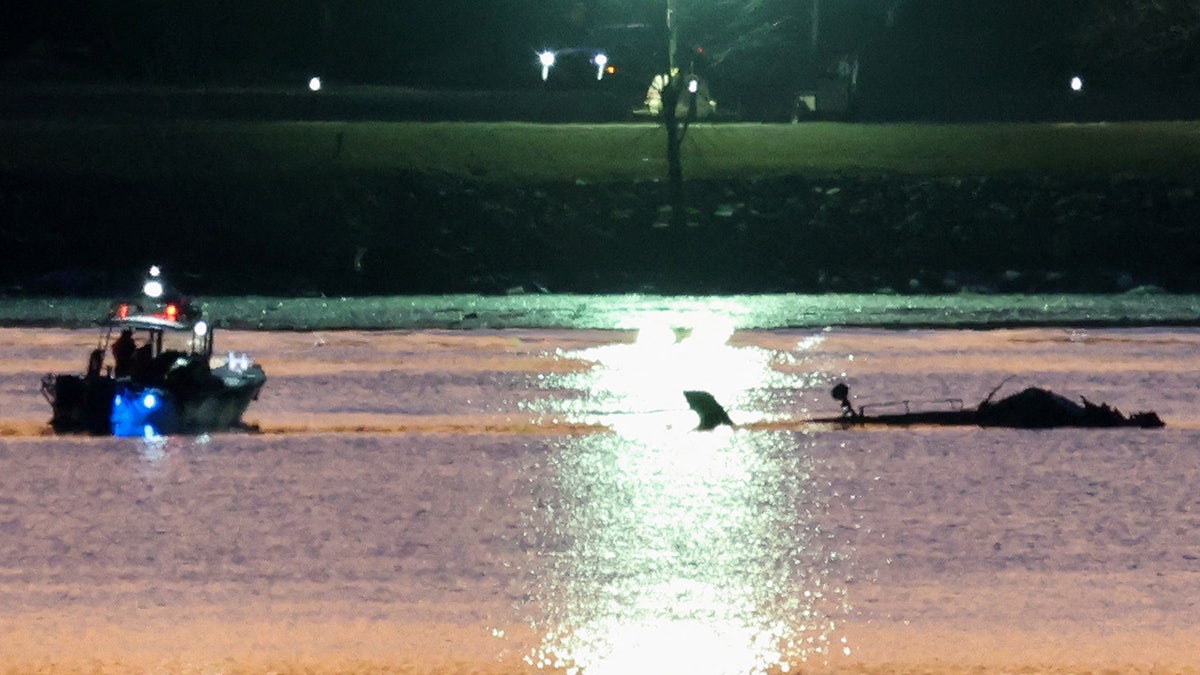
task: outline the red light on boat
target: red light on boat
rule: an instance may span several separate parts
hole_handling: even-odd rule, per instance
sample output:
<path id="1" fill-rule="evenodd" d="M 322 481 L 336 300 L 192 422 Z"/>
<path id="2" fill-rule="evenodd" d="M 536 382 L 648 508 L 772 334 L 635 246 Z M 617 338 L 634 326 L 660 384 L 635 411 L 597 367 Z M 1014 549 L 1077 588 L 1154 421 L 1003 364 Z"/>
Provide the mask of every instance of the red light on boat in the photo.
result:
<path id="1" fill-rule="evenodd" d="M 168 304 L 166 307 L 165 312 L 167 319 L 173 321 L 177 320 L 178 316 L 178 307 L 174 304 Z"/>
<path id="2" fill-rule="evenodd" d="M 117 309 L 117 314 L 118 318 L 123 319 L 127 319 L 129 312 L 129 308 L 127 304 L 120 304 Z"/>

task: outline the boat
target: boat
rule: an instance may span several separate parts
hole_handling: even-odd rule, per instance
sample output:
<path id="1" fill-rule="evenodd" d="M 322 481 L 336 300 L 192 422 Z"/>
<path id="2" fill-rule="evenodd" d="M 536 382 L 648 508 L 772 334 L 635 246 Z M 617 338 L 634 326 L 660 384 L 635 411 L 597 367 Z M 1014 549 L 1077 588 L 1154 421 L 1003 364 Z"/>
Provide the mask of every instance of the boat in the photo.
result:
<path id="1" fill-rule="evenodd" d="M 41 391 L 53 410 L 49 424 L 55 432 L 149 438 L 172 435 L 187 435 L 252 428 L 241 420 L 250 403 L 256 400 L 266 380 L 264 369 L 245 354 L 233 353 L 214 357 L 214 328 L 203 316 L 202 308 L 184 296 L 168 292 L 159 267 L 151 267 L 140 301 L 115 301 L 99 322 L 101 330 L 97 345 L 90 353 L 83 374 L 49 373 L 42 378 Z"/>

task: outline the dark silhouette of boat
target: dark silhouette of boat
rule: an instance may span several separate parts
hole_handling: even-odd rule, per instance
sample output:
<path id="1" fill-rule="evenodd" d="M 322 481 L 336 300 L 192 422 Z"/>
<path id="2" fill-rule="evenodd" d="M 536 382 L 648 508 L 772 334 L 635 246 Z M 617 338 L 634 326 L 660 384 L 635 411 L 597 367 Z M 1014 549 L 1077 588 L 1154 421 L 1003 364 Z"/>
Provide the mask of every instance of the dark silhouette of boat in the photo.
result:
<path id="1" fill-rule="evenodd" d="M 185 298 L 177 296 L 163 301 L 164 289 L 157 269 L 153 267 L 146 287 L 147 303 L 115 302 L 102 320 L 98 346 L 91 351 L 84 374 L 46 374 L 40 388 L 52 410 L 51 426 L 55 432 L 148 437 L 178 434 L 194 434 L 245 427 L 241 417 L 251 402 L 256 399 L 267 378 L 262 368 L 245 355 L 230 353 L 225 358 L 214 358 L 214 328 L 203 318 L 201 309 Z M 110 363 L 106 356 L 111 349 L 113 358 Z"/>
<path id="2" fill-rule="evenodd" d="M 1007 379 L 998 386 L 975 408 L 964 407 L 961 399 L 944 399 L 929 401 L 904 400 L 862 405 L 856 409 L 849 399 L 849 387 L 843 383 L 836 384 L 831 391 L 832 397 L 841 403 L 842 411 L 838 416 L 810 419 L 809 423 L 823 423 L 847 426 L 968 426 L 1043 429 L 1066 427 L 1098 428 L 1115 427 L 1160 428 L 1166 425 L 1154 411 L 1126 414 L 1106 403 L 1096 404 L 1083 397 L 1077 402 L 1044 388 L 1029 387 L 1009 396 L 992 401 Z M 722 424 L 734 426 L 727 413 L 711 394 L 701 391 L 685 391 L 685 396 L 690 408 L 700 416 L 699 430 L 711 430 Z"/>

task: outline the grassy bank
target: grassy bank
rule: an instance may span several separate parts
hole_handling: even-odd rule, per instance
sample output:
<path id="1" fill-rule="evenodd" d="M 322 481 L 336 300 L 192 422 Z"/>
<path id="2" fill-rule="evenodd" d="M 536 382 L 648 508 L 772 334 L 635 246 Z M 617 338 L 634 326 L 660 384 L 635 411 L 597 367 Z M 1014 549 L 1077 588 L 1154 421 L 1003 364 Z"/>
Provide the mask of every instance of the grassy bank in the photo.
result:
<path id="1" fill-rule="evenodd" d="M 1200 164 L 1200 123 L 905 125 L 696 125 L 686 135 L 686 227 L 670 226 L 664 215 L 664 133 L 654 125 L 543 125 L 512 123 L 234 122 L 90 123 L 59 121 L 35 123 L 0 122 L 0 249 L 21 252 L 0 274 L 0 290 L 71 294 L 100 292 L 103 278 L 155 262 L 189 273 L 200 293 L 350 294 L 504 292 L 512 288 L 544 288 L 559 292 L 741 293 L 746 292 L 951 292 L 962 289 L 1014 292 L 1112 292 L 1150 285 L 1177 292 L 1200 292 L 1200 193 L 1194 183 Z"/>
<path id="2" fill-rule="evenodd" d="M 664 176 L 664 131 L 651 124 L 553 125 L 513 123 L 306 122 L 107 122 L 10 120 L 0 122 L 0 171 L 16 173 L 83 173 L 130 179 L 166 175 L 236 178 L 244 174 L 397 170 L 444 173 L 502 182 L 647 181 Z M 739 179 L 752 176 L 853 174 L 868 175 L 895 173 L 936 176 L 1021 174 L 1104 175 L 1180 175 L 1200 170 L 1200 122 L 1085 124 L 899 124 L 697 125 L 690 129 L 684 143 L 687 177 Z"/>

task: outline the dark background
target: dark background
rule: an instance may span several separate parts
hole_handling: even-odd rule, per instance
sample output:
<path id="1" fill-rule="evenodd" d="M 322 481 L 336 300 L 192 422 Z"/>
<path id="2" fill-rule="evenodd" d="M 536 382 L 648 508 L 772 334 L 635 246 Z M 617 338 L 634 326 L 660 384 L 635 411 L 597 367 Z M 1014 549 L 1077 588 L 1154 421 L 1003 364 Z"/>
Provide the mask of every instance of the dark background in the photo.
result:
<path id="1" fill-rule="evenodd" d="M 1106 117 L 1113 118 L 1179 118 L 1193 115 L 1200 49 L 1200 3 L 1191 0 L 688 0 L 677 0 L 682 57 L 690 62 L 695 46 L 705 49 L 700 61 L 717 97 L 730 109 L 773 93 L 811 88 L 818 77 L 846 59 L 859 64 L 857 114 L 865 119 Z M 606 26 L 640 26 L 627 32 L 629 60 L 665 62 L 665 0 L 256 0 L 52 0 L 38 3 L 10 3 L 0 24 L 0 74 L 9 82 L 89 82 L 221 86 L 296 85 L 314 74 L 340 84 L 512 90 L 539 86 L 537 51 L 595 41 Z M 1066 85 L 1075 73 L 1086 78 L 1084 95 L 1071 94 Z M 819 10 L 814 40 L 813 5 Z"/>
<path id="2" fill-rule="evenodd" d="M 689 293 L 875 291 L 1119 292 L 1141 287 L 1200 293 L 1200 201 L 1191 176 L 1069 179 L 1035 175 L 933 179 L 914 175 L 689 182 L 687 227 L 659 228 L 665 192 L 660 184 L 502 186 L 460 177 L 381 171 L 354 174 L 319 171 L 184 179 L 166 171 L 133 181 L 65 171 L 0 172 L 0 246 L 10 261 L 0 272 L 0 293 L 96 295 L 124 291 L 129 271 L 164 263 L 194 293 L 348 294 L 541 291 Z M 0 28 L 0 114 L 14 120 L 102 117 L 136 125 L 150 118 L 273 116 L 277 118 L 361 119 L 371 117 L 509 119 L 531 101 L 541 110 L 596 109 L 570 90 L 544 97 L 536 52 L 591 41 L 608 27 L 624 26 L 626 61 L 663 65 L 665 0 L 259 0 L 53 0 L 7 6 Z M 838 63 L 859 63 L 856 120 L 1057 120 L 1190 119 L 1195 118 L 1200 0 L 818 0 L 679 0 L 681 52 L 705 73 L 723 109 L 737 111 L 781 101 L 813 85 Z M 313 74 L 354 94 L 308 97 L 304 85 Z M 1073 74 L 1086 78 L 1086 91 L 1073 94 L 1066 85 Z"/>

